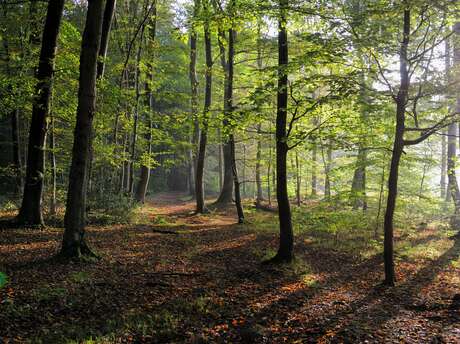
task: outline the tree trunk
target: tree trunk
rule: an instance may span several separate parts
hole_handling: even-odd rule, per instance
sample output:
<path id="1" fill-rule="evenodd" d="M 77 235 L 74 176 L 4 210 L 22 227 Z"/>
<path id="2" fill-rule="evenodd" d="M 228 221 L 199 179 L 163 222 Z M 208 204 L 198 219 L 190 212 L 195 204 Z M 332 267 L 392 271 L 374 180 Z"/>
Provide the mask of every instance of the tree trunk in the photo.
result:
<path id="1" fill-rule="evenodd" d="M 365 166 L 367 158 L 366 150 L 360 145 L 358 152 L 357 160 L 353 178 L 351 191 L 352 199 L 353 209 L 356 210 L 360 208 L 364 210 L 367 208 L 366 195 L 365 184 L 366 186 L 366 166 Z"/>
<path id="2" fill-rule="evenodd" d="M 446 196 L 446 183 L 447 161 L 447 141 L 446 139 L 447 131 L 443 130 L 442 132 L 441 139 L 441 146 L 442 150 L 441 155 L 441 170 L 440 189 L 441 187 L 440 193 L 441 199 L 444 200 Z"/>
<path id="3" fill-rule="evenodd" d="M 97 79 L 99 80 L 103 78 L 104 73 L 105 69 L 105 65 L 111 28 L 112 23 L 116 5 L 116 0 L 107 0 L 105 6 L 102 29 L 101 38 L 97 68 Z M 90 141 L 89 153 L 88 176 L 88 184 L 87 189 L 90 193 L 92 189 L 92 175 L 94 154 L 93 150 L 93 146 L 94 132 L 91 132 L 92 137 Z"/>
<path id="4" fill-rule="evenodd" d="M 80 58 L 80 71 L 77 115 L 71 164 L 66 209 L 64 220 L 65 229 L 62 243 L 61 256 L 68 258 L 79 258 L 83 256 L 95 256 L 87 245 L 84 237 L 85 229 L 86 194 L 89 153 L 93 118 L 96 106 L 96 84 L 98 53 L 100 46 L 105 0 L 88 0 L 88 6 L 85 27 L 82 39 L 82 46 Z"/>
<path id="5" fill-rule="evenodd" d="M 270 138 L 269 149 L 269 157 L 267 169 L 267 190 L 268 202 L 270 206 L 272 204 L 271 187 L 271 176 L 272 156 L 272 141 Z"/>
<path id="6" fill-rule="evenodd" d="M 40 226 L 44 224 L 42 213 L 42 200 L 44 176 L 45 146 L 47 127 L 47 118 L 49 114 L 50 102 L 57 42 L 64 6 L 64 0 L 57 0 L 48 2 L 48 7 L 43 36 L 38 69 L 36 74 L 37 84 L 35 88 L 35 96 L 33 104 L 31 124 L 29 134 L 26 175 L 22 204 L 16 221 L 21 225 L 36 225 Z"/>
<path id="7" fill-rule="evenodd" d="M 261 169 L 262 153 L 261 132 L 261 124 L 259 123 L 257 127 L 257 134 L 258 132 L 257 141 L 256 163 L 255 169 L 256 189 L 257 189 L 256 200 L 256 205 L 260 205 L 263 200 L 263 191 L 262 186 Z"/>
<path id="8" fill-rule="evenodd" d="M 196 180 L 195 188 L 196 192 L 196 213 L 202 213 L 206 212 L 204 196 L 204 167 L 206 151 L 207 141 L 208 121 L 209 111 L 212 99 L 212 64 L 211 37 L 210 33 L 209 22 L 205 20 L 204 27 L 204 38 L 205 46 L 206 66 L 205 77 L 206 81 L 205 86 L 205 97 L 203 114 L 202 125 L 200 136 L 198 154 L 197 159 Z"/>
<path id="9" fill-rule="evenodd" d="M 388 183 L 388 188 L 387 205 L 384 220 L 384 253 L 385 279 L 384 283 L 388 285 L 393 286 L 396 280 L 394 265 L 394 240 L 393 238 L 394 234 L 393 221 L 397 195 L 398 191 L 398 177 L 400 160 L 403 152 L 404 144 L 405 116 L 406 107 L 410 82 L 407 61 L 407 54 L 409 42 L 410 28 L 410 10 L 406 8 L 404 11 L 403 28 L 403 39 L 401 43 L 399 56 L 400 60 L 400 87 L 396 99 L 396 124 L 394 141 Z"/>
<path id="10" fill-rule="evenodd" d="M 331 196 L 331 188 L 330 175 L 332 156 L 332 148 L 330 142 L 329 142 L 327 146 L 327 155 L 325 160 L 324 153 L 324 147 L 322 147 L 324 165 L 325 169 L 324 168 L 325 176 L 325 187 L 324 192 L 325 198 L 326 200 L 330 200 Z"/>
<path id="11" fill-rule="evenodd" d="M 288 150 L 286 125 L 287 125 L 288 87 L 288 77 L 286 69 L 288 64 L 288 42 L 286 24 L 286 13 L 288 5 L 288 0 L 279 0 L 280 12 L 278 36 L 278 81 L 277 104 L 276 131 L 276 151 L 277 195 L 280 231 L 279 247 L 276 256 L 272 259 L 277 262 L 290 262 L 293 258 L 293 232 L 291 218 L 291 212 L 288 195 L 287 182 L 287 156 Z"/>
<path id="12" fill-rule="evenodd" d="M 200 136 L 200 130 L 198 118 L 198 82 L 196 70 L 197 50 L 197 35 L 194 22 L 193 24 L 192 22 L 190 30 L 190 53 L 189 76 L 191 91 L 191 102 L 192 126 L 190 135 L 191 147 L 189 151 L 190 167 L 190 194 L 196 197 L 196 190 L 195 186 L 196 182 L 196 153 L 198 148 L 198 144 Z M 198 0 L 194 0 L 194 20 L 197 16 L 199 11 L 199 4 Z"/>
<path id="13" fill-rule="evenodd" d="M 233 90 L 234 68 L 234 48 L 235 32 L 231 26 L 228 31 L 228 61 L 227 65 L 228 71 L 228 78 L 226 94 L 226 108 L 227 112 L 224 116 L 228 118 L 233 118 Z M 240 185 L 239 181 L 236 160 L 234 135 L 232 131 L 229 136 L 230 155 L 231 161 L 232 175 L 232 179 L 234 182 L 235 198 L 235 202 L 238 218 L 238 223 L 244 223 L 244 214 L 241 200 L 240 189 Z M 230 12 L 233 8 L 233 0 L 231 3 L 232 7 L 231 6 Z"/>
<path id="14" fill-rule="evenodd" d="M 231 149 L 232 151 L 228 130 L 229 132 L 229 125 L 228 116 L 231 109 L 229 109 L 229 103 L 231 103 L 231 92 L 229 95 L 229 86 L 228 88 L 229 80 L 229 65 L 230 61 L 226 61 L 225 54 L 226 53 L 224 44 L 225 34 L 223 31 L 219 30 L 219 37 L 218 41 L 220 50 L 221 64 L 224 74 L 224 118 L 222 123 L 224 130 L 224 138 L 222 146 L 223 156 L 224 174 L 223 183 L 220 194 L 215 204 L 223 205 L 232 202 L 233 186 L 234 182 L 233 179 L 232 156 Z"/>
<path id="15" fill-rule="evenodd" d="M 149 107 L 148 120 L 148 130 L 147 134 L 145 138 L 147 142 L 147 151 L 150 161 L 150 156 L 152 152 L 152 128 L 153 130 L 152 114 L 154 110 L 154 99 L 151 87 L 151 85 L 153 82 L 153 67 L 149 62 L 148 67 L 148 79 L 151 84 L 148 82 L 145 83 L 145 89 L 147 97 L 147 102 Z M 145 198 L 147 191 L 150 178 L 150 164 L 141 164 L 140 178 L 136 190 L 135 198 L 138 202 L 145 203 Z M 155 6 L 152 11 L 152 15 L 153 19 L 149 23 L 150 28 L 149 33 L 149 40 L 155 43 L 156 35 L 157 11 L 156 2 L 152 5 Z"/>
<path id="16" fill-rule="evenodd" d="M 456 165 L 456 146 L 457 142 L 456 138 L 457 134 L 457 126 L 455 122 L 448 126 L 447 171 L 449 183 L 449 193 L 451 194 L 455 207 L 455 211 L 451 219 L 451 226 L 456 229 L 460 229 L 460 193 L 455 171 Z M 457 22 L 453 28 L 454 35 L 453 38 L 453 69 L 456 73 L 455 80 L 459 80 L 457 76 L 459 75 L 458 69 L 460 66 L 460 22 Z M 457 84 L 456 89 L 456 104 L 455 109 L 456 113 L 460 113 L 460 96 L 458 92 L 459 88 Z M 451 70 L 447 70 L 448 76 Z"/>
<path id="17" fill-rule="evenodd" d="M 298 154 L 299 153 L 295 152 L 295 159 L 296 179 L 296 196 L 297 206 L 300 206 L 301 204 L 301 168 Z"/>
<path id="18" fill-rule="evenodd" d="M 50 117 L 50 126 L 49 149 L 49 158 L 51 166 L 51 192 L 50 211 L 50 215 L 56 215 L 57 200 L 56 202 L 57 176 L 57 170 L 56 161 L 55 148 L 56 150 L 55 141 L 55 136 L 54 131 L 55 127 L 53 114 L 51 112 Z"/>
<path id="19" fill-rule="evenodd" d="M 365 146 L 365 139 L 360 139 L 356 164 L 351 189 L 351 199 L 354 210 L 360 209 L 367 210 L 366 191 L 366 175 L 367 153 Z M 367 123 L 367 116 L 365 104 L 369 102 L 366 96 L 366 79 L 364 71 L 360 75 L 361 82 L 360 83 L 360 93 L 359 95 L 361 104 L 360 107 L 360 118 L 363 123 Z"/>
<path id="20" fill-rule="evenodd" d="M 315 142 L 314 141 L 311 153 L 312 155 L 312 170 L 311 175 L 312 173 L 311 182 L 311 195 L 314 199 L 317 195 L 317 146 Z"/>

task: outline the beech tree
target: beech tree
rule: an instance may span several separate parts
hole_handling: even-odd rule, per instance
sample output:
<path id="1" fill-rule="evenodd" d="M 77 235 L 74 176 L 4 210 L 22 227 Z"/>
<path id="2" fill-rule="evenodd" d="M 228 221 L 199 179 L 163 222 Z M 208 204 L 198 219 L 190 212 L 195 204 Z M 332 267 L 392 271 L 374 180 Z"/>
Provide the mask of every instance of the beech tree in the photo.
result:
<path id="1" fill-rule="evenodd" d="M 72 155 L 72 163 L 70 168 L 69 185 L 64 222 L 65 228 L 60 255 L 67 258 L 78 258 L 95 255 L 88 246 L 85 239 L 86 199 L 89 157 L 92 135 L 91 137 L 93 119 L 96 109 L 96 85 L 98 56 L 101 43 L 102 26 L 105 0 L 89 0 L 84 31 L 82 38 L 82 46 L 80 60 L 80 72 L 77 117 L 74 135 L 74 141 Z"/>
<path id="2" fill-rule="evenodd" d="M 23 195 L 21 207 L 16 221 L 21 225 L 43 226 L 44 222 L 42 212 L 42 199 L 45 168 L 45 146 L 51 95 L 58 36 L 64 7 L 64 0 L 49 1 L 43 34 L 38 68 L 36 74 L 37 83 L 35 90 L 35 99 L 33 105 L 32 116 L 29 133 L 26 175 Z"/>

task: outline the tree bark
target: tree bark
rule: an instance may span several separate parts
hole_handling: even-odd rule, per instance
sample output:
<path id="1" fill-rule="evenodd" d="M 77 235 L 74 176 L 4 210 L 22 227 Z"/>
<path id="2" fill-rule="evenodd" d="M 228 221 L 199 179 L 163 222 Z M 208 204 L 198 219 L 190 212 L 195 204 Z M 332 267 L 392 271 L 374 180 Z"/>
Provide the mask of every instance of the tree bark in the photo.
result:
<path id="1" fill-rule="evenodd" d="M 152 114 L 154 110 L 154 98 L 150 82 L 145 82 L 145 89 L 147 97 L 147 102 L 149 107 L 148 120 L 148 130 L 147 134 L 145 138 L 147 142 L 147 152 L 150 158 L 152 151 L 152 131 L 153 127 L 152 118 Z M 149 164 L 142 164 L 140 171 L 140 176 L 136 191 L 135 199 L 141 203 L 145 203 L 145 199 L 149 183 L 150 177 L 150 168 L 151 168 Z M 155 6 L 152 11 L 152 19 L 150 20 L 149 41 L 154 42 L 156 38 L 156 32 L 157 14 L 156 1 L 153 6 Z M 150 64 L 148 64 L 148 80 L 153 84 L 153 66 Z"/>
<path id="2" fill-rule="evenodd" d="M 87 177 L 92 126 L 93 117 L 95 113 L 96 103 L 96 84 L 98 55 L 100 46 L 105 0 L 88 0 L 88 6 L 85 27 L 82 39 L 82 45 L 80 59 L 80 71 L 77 115 L 69 179 L 69 184 L 64 222 L 65 227 L 60 256 L 67 258 L 80 258 L 84 256 L 95 256 L 85 242 L 85 221 Z"/>
<path id="3" fill-rule="evenodd" d="M 384 253 L 385 279 L 384 283 L 388 285 L 393 286 L 396 280 L 394 264 L 394 234 L 393 221 L 397 195 L 398 191 L 398 179 L 400 159 L 403 152 L 404 144 L 405 114 L 409 88 L 410 84 L 407 59 L 410 31 L 410 10 L 405 8 L 403 18 L 403 39 L 401 43 L 399 55 L 400 69 L 400 85 L 396 100 L 396 124 L 394 141 L 388 183 L 388 188 L 387 205 L 384 220 Z"/>
<path id="4" fill-rule="evenodd" d="M 206 212 L 204 196 L 204 167 L 206 151 L 207 141 L 208 121 L 209 111 L 212 99 L 212 68 L 213 62 L 212 58 L 211 41 L 209 22 L 205 20 L 204 27 L 205 57 L 206 57 L 205 86 L 205 97 L 201 131 L 200 136 L 198 154 L 197 159 L 196 180 L 195 188 L 196 192 L 196 213 L 202 213 Z M 206 5 L 207 10 L 208 5 Z"/>
<path id="5" fill-rule="evenodd" d="M 101 80 L 103 78 L 105 69 L 107 53 L 108 49 L 110 33 L 116 5 L 116 0 L 107 0 L 105 6 L 104 13 L 100 47 L 98 55 L 99 55 L 97 67 L 97 80 Z M 88 167 L 88 184 L 87 188 L 88 192 L 91 192 L 92 186 L 92 175 L 94 154 L 93 149 L 94 132 L 91 132 L 92 137 L 90 141 L 89 155 L 90 155 Z"/>
<path id="6" fill-rule="evenodd" d="M 302 180 L 301 173 L 301 168 L 298 154 L 299 153 L 295 152 L 295 159 L 296 179 L 296 198 L 297 206 L 300 206 L 301 204 L 301 178 Z"/>
<path id="7" fill-rule="evenodd" d="M 317 146 L 315 142 L 313 142 L 313 146 L 311 151 L 312 161 L 312 166 L 311 175 L 312 173 L 311 180 L 311 195 L 314 199 L 317 195 Z"/>
<path id="8" fill-rule="evenodd" d="M 191 147 L 189 151 L 190 167 L 190 177 L 189 190 L 190 194 L 196 197 L 196 191 L 195 187 L 196 181 L 196 159 L 200 134 L 200 130 L 198 118 L 198 82 L 196 70 L 197 52 L 197 35 L 194 23 L 192 21 L 190 31 L 190 53 L 189 76 L 191 91 L 191 116 L 192 122 L 190 138 Z M 193 19 L 197 18 L 199 10 L 199 0 L 194 0 L 194 12 Z"/>
<path id="9" fill-rule="evenodd" d="M 136 56 L 135 79 L 135 104 L 134 117 L 133 130 L 132 134 L 130 151 L 129 178 L 128 192 L 134 197 L 134 165 L 136 158 L 137 133 L 138 129 L 139 118 L 140 96 L 140 66 L 142 55 L 142 48 L 144 33 L 145 26 L 143 24 L 141 31 L 138 48 Z"/>
<path id="10" fill-rule="evenodd" d="M 456 148 L 457 142 L 456 138 L 457 134 L 457 123 L 453 123 L 448 126 L 447 161 L 447 169 L 449 190 L 455 207 L 455 211 L 451 218 L 451 226 L 456 229 L 460 229 L 460 192 L 456 176 Z M 456 22 L 453 28 L 454 35 L 453 36 L 453 69 L 456 73 L 455 80 L 458 80 L 458 75 L 460 75 L 458 69 L 460 66 L 460 22 Z M 459 91 L 460 87 L 456 85 L 455 89 L 456 101 L 455 110 L 458 114 L 460 111 L 460 98 Z M 450 79 L 450 67 L 447 68 L 448 79 Z M 445 55 L 449 56 L 448 51 Z"/>
<path id="11" fill-rule="evenodd" d="M 325 182 L 324 195 L 326 200 L 330 200 L 331 196 L 331 189 L 330 174 L 332 158 L 332 148 L 330 142 L 329 142 L 327 146 L 327 149 L 326 158 L 325 160 L 324 153 L 324 147 L 322 147 L 324 165 L 325 178 Z"/>
<path id="12" fill-rule="evenodd" d="M 277 104 L 276 129 L 276 152 L 277 192 L 278 210 L 279 216 L 280 234 L 278 251 L 276 255 L 272 260 L 276 262 L 291 262 L 293 258 L 293 232 L 291 218 L 291 211 L 289 201 L 287 185 L 287 155 L 288 151 L 287 136 L 287 131 L 286 127 L 287 123 L 288 89 L 288 77 L 286 69 L 288 65 L 288 41 L 286 23 L 286 13 L 288 5 L 288 0 L 280 0 L 280 14 L 278 32 L 278 81 Z"/>
<path id="13" fill-rule="evenodd" d="M 225 117 L 229 118 L 233 118 L 233 90 L 234 68 L 234 57 L 235 53 L 234 48 L 235 32 L 231 26 L 228 31 L 228 60 L 227 62 L 228 78 L 226 94 L 226 111 Z M 240 189 L 236 160 L 234 135 L 232 130 L 229 136 L 230 153 L 232 173 L 232 179 L 234 183 L 235 197 L 235 203 L 237 212 L 238 220 L 240 224 L 244 222 L 244 214 L 241 200 Z M 232 0 L 230 11 L 232 12 L 234 2 Z"/>
<path id="14" fill-rule="evenodd" d="M 441 137 L 441 169 L 440 188 L 441 188 L 440 192 L 440 196 L 443 201 L 446 197 L 446 183 L 447 161 L 447 141 L 446 139 L 447 131 L 443 130 Z"/>
<path id="15" fill-rule="evenodd" d="M 226 61 L 225 54 L 226 56 L 226 50 L 224 45 L 225 33 L 221 30 L 219 30 L 219 37 L 218 41 L 220 50 L 221 61 L 221 65 L 224 72 L 224 116 L 222 124 L 224 129 L 224 139 L 222 144 L 224 176 L 220 194 L 215 204 L 223 205 L 231 203 L 232 199 L 234 182 L 233 178 L 232 155 L 231 151 L 232 149 L 228 131 L 229 131 L 229 125 L 228 116 L 230 111 L 229 106 L 231 94 L 229 94 L 229 80 L 230 76 L 229 65 L 230 61 Z"/>
<path id="16" fill-rule="evenodd" d="M 256 198 L 256 205 L 260 205 L 263 200 L 263 193 L 262 184 L 261 171 L 262 153 L 261 132 L 261 124 L 259 123 L 257 127 L 257 134 L 258 132 L 257 141 L 256 163 L 255 169 L 256 189 L 257 189 Z"/>
<path id="17" fill-rule="evenodd" d="M 33 104 L 31 124 L 29 134 L 27 161 L 26 176 L 22 204 L 17 219 L 18 224 L 23 225 L 36 225 L 40 226 L 44 225 L 42 210 L 42 200 L 44 176 L 45 154 L 45 147 L 47 128 L 47 118 L 49 114 L 50 106 L 50 101 L 58 36 L 64 7 L 64 0 L 57 0 L 48 2 L 47 14 L 44 28 L 38 68 L 36 75 L 37 83 L 35 90 L 35 98 Z"/>
<path id="18" fill-rule="evenodd" d="M 50 124 L 49 147 L 49 157 L 51 168 L 51 192 L 50 211 L 50 215 L 56 215 L 57 205 L 56 195 L 57 187 L 57 170 L 55 150 L 56 149 L 55 140 L 55 135 L 54 131 L 55 127 L 55 122 L 54 117 L 52 113 L 50 113 Z"/>

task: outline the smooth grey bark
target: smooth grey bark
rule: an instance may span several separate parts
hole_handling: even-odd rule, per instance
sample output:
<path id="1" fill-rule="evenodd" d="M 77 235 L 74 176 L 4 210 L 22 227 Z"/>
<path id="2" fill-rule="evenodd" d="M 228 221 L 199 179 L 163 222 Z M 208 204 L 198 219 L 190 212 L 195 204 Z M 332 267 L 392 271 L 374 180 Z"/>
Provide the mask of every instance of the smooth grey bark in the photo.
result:
<path id="1" fill-rule="evenodd" d="M 262 203 L 263 199 L 263 190 L 262 185 L 261 170 L 262 152 L 261 131 L 261 123 L 259 123 L 257 127 L 257 135 L 258 133 L 257 140 L 256 162 L 255 170 L 256 188 L 256 205 L 260 205 Z"/>
<path id="2" fill-rule="evenodd" d="M 107 0 L 105 6 L 104 13 L 100 47 L 98 55 L 99 55 L 97 67 L 97 79 L 99 80 L 103 78 L 105 70 L 106 60 L 108 49 L 110 35 L 112 23 L 114 15 L 116 4 L 116 0 Z M 89 150 L 90 158 L 88 166 L 88 184 L 87 188 L 88 192 L 91 192 L 92 186 L 92 175 L 94 154 L 93 149 L 94 132 L 91 132 L 92 138 L 90 141 L 90 146 Z"/>
<path id="3" fill-rule="evenodd" d="M 446 186 L 447 164 L 447 141 L 446 139 L 447 131 L 443 130 L 442 132 L 441 139 L 441 169 L 440 186 L 441 190 L 440 191 L 440 196 L 443 201 L 446 197 Z"/>
<path id="4" fill-rule="evenodd" d="M 54 117 L 52 113 L 50 113 L 50 119 L 49 142 L 49 158 L 51 170 L 51 198 L 49 207 L 50 215 L 56 215 L 57 205 L 56 193 L 57 191 L 57 168 L 55 151 L 56 147 L 55 140 L 55 135 L 54 131 L 55 127 L 55 121 Z"/>
<path id="5" fill-rule="evenodd" d="M 295 159 L 296 179 L 296 200 L 297 206 L 300 206 L 301 204 L 301 181 L 302 183 L 301 169 L 299 157 L 297 152 L 295 152 Z"/>
<path id="6" fill-rule="evenodd" d="M 327 150 L 326 157 L 324 157 L 324 147 L 322 147 L 322 151 L 324 166 L 325 179 L 324 188 L 324 195 L 326 200 L 330 200 L 331 196 L 331 186 L 330 175 L 332 160 L 332 147 L 329 141 L 326 148 Z"/>
<path id="7" fill-rule="evenodd" d="M 200 134 L 200 129 L 198 117 L 198 80 L 196 71 L 197 53 L 197 34 L 194 21 L 193 23 L 192 21 L 190 29 L 189 75 L 191 96 L 190 104 L 191 106 L 191 120 L 192 124 L 190 130 L 190 141 L 191 147 L 188 152 L 189 158 L 189 193 L 196 198 L 196 191 L 195 187 L 196 181 L 196 162 L 198 145 Z M 193 21 L 197 18 L 199 11 L 200 4 L 199 0 L 194 0 Z"/>
<path id="8" fill-rule="evenodd" d="M 42 210 L 42 199 L 44 180 L 46 135 L 48 127 L 47 119 L 50 111 L 50 101 L 52 89 L 57 42 L 64 6 L 64 0 L 57 0 L 48 2 L 48 6 L 43 35 L 38 68 L 36 74 L 37 83 L 35 88 L 31 122 L 29 134 L 26 175 L 22 203 L 19 213 L 16 219 L 19 225 L 36 225 L 40 226 L 44 225 Z"/>
<path id="9" fill-rule="evenodd" d="M 451 218 L 451 226 L 456 229 L 460 229 L 460 192 L 458 182 L 456 176 L 456 148 L 457 142 L 456 137 L 458 133 L 456 123 L 451 123 L 448 128 L 447 159 L 447 169 L 449 192 L 450 193 L 455 206 L 455 211 Z M 460 74 L 457 69 L 460 67 L 460 22 L 457 22 L 453 27 L 453 62 L 452 67 L 456 74 L 455 76 L 457 81 Z M 455 112 L 460 114 L 460 95 L 458 91 L 460 88 L 457 84 L 455 95 L 456 97 Z M 449 67 L 447 68 L 448 80 L 451 79 L 450 74 L 451 72 Z M 450 53 L 446 53 L 447 57 Z"/>
<path id="10" fill-rule="evenodd" d="M 228 61 L 227 66 L 228 74 L 228 78 L 226 94 L 226 118 L 233 118 L 233 91 L 234 69 L 234 57 L 235 53 L 234 48 L 234 42 L 236 33 L 231 26 L 228 31 Z M 235 204 L 237 212 L 238 220 L 240 224 L 244 222 L 244 214 L 241 200 L 240 189 L 240 185 L 236 161 L 235 144 L 233 129 L 229 136 L 230 155 L 231 161 L 232 175 L 234 184 L 235 198 Z M 231 5 L 235 4 L 232 1 Z"/>
<path id="11" fill-rule="evenodd" d="M 206 19 L 204 26 L 205 57 L 206 60 L 205 80 L 205 96 L 203 113 L 202 124 L 200 135 L 199 146 L 197 158 L 196 179 L 195 187 L 196 193 L 196 213 L 202 213 L 206 212 L 204 196 L 204 167 L 207 143 L 208 121 L 209 111 L 212 100 L 212 68 L 213 64 L 211 42 L 211 37 L 209 23 Z M 208 9 L 208 3 L 205 8 Z"/>
<path id="12" fill-rule="evenodd" d="M 80 70 L 77 115 L 75 130 L 69 179 L 69 184 L 64 222 L 65 227 L 60 255 L 66 258 L 74 258 L 78 259 L 84 256 L 95 256 L 88 246 L 85 239 L 86 196 L 87 178 L 93 118 L 96 110 L 96 84 L 98 55 L 100 46 L 105 0 L 89 0 L 86 18 L 85 28 L 83 33 L 80 60 Z"/>
<path id="13" fill-rule="evenodd" d="M 287 16 L 288 0 L 279 0 L 280 14 L 278 25 L 278 77 L 277 100 L 276 133 L 276 161 L 277 193 L 279 224 L 279 245 L 277 255 L 270 260 L 272 262 L 291 262 L 293 258 L 293 249 L 294 239 L 287 185 L 287 154 L 289 149 L 287 141 L 287 127 L 288 85 L 288 77 L 286 68 L 288 65 L 288 40 L 286 24 L 287 22 Z"/>
<path id="14" fill-rule="evenodd" d="M 312 168 L 311 171 L 311 194 L 312 198 L 317 196 L 317 146 L 316 142 L 313 142 L 313 145 L 311 151 Z"/>
<path id="15" fill-rule="evenodd" d="M 225 37 L 225 33 L 219 29 L 218 36 L 218 41 L 220 52 L 221 65 L 224 72 L 224 117 L 222 123 L 224 131 L 223 135 L 224 139 L 222 144 L 223 160 L 223 165 L 224 175 L 220 193 L 218 198 L 215 203 L 221 205 L 231 203 L 232 200 L 234 180 L 233 182 L 232 155 L 232 149 L 230 141 L 228 116 L 230 112 L 229 105 L 231 102 L 228 85 L 229 83 L 229 61 L 226 60 L 226 50 L 224 45 Z"/>

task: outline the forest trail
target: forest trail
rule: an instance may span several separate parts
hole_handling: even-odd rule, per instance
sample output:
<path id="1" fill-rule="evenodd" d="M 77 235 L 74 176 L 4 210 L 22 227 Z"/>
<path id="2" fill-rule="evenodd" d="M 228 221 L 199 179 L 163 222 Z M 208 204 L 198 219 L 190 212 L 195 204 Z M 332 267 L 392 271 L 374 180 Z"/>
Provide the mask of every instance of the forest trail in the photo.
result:
<path id="1" fill-rule="evenodd" d="M 438 258 L 415 261 L 400 260 L 400 281 L 395 289 L 380 288 L 382 261 L 380 253 L 363 258 L 315 241 L 312 237 L 298 232 L 296 240 L 296 262 L 290 266 L 264 266 L 259 263 L 274 254 L 277 244 L 276 214 L 247 209 L 247 224 L 237 225 L 233 209 L 214 211 L 206 215 L 193 215 L 194 202 L 181 194 L 159 194 L 150 200 L 139 212 L 136 224 L 89 226 L 88 241 L 104 259 L 98 262 L 63 264 L 48 259 L 58 250 L 62 233 L 60 228 L 48 228 L 42 231 L 10 229 L 0 231 L 0 265 L 10 278 L 10 283 L 0 296 L 0 342 L 21 342 L 32 339 L 50 343 L 62 343 L 72 339 L 79 342 L 96 338 L 105 343 L 214 343 L 218 342 L 273 343 L 329 343 L 344 342 L 397 343 L 434 342 L 456 343 L 460 339 L 459 310 L 450 308 L 452 297 L 459 289 L 460 266 L 459 262 L 460 244 L 452 239 L 440 239 L 433 229 L 425 229 L 414 244 L 442 243 L 443 251 Z"/>

